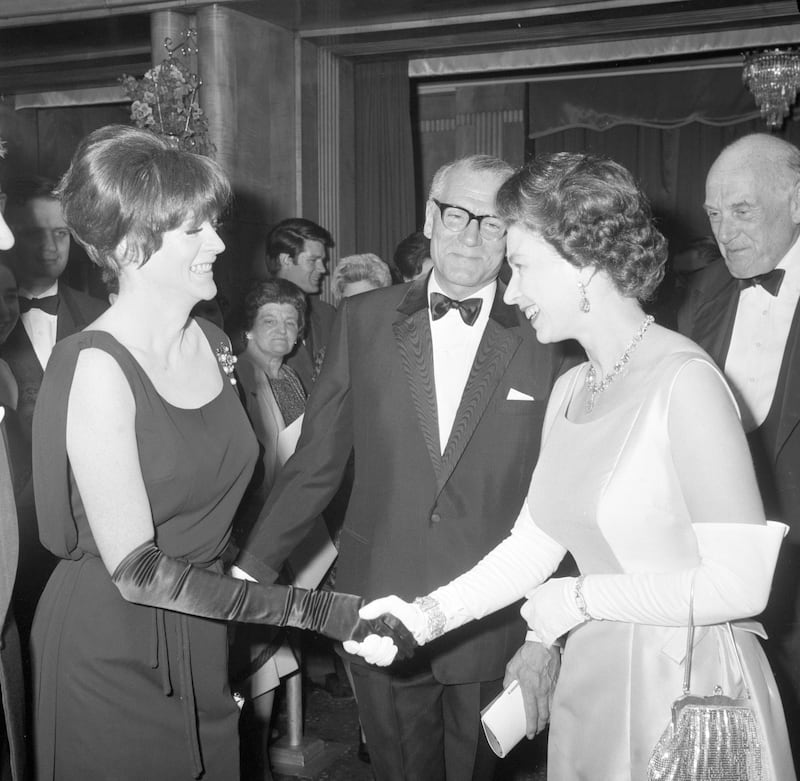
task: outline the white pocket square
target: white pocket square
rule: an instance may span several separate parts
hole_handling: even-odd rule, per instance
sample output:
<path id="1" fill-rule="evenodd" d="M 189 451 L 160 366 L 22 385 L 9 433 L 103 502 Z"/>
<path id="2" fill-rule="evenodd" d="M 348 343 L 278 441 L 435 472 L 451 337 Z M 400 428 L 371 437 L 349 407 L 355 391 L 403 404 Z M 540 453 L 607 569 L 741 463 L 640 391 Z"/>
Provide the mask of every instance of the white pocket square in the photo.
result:
<path id="1" fill-rule="evenodd" d="M 514 388 L 510 388 L 507 396 L 507 400 L 534 401 L 534 397 L 533 396 L 517 390 Z"/>

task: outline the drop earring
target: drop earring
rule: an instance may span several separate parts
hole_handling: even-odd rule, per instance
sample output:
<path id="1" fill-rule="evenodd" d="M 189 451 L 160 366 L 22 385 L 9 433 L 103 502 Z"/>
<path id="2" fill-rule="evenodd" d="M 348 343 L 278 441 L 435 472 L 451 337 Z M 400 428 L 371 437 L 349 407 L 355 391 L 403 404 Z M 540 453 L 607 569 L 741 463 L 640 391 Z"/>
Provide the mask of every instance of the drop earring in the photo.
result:
<path id="1" fill-rule="evenodd" d="M 579 292 L 579 308 L 581 312 L 586 313 L 590 312 L 591 308 L 591 305 L 586 292 L 586 285 L 579 279 L 577 283 Z"/>

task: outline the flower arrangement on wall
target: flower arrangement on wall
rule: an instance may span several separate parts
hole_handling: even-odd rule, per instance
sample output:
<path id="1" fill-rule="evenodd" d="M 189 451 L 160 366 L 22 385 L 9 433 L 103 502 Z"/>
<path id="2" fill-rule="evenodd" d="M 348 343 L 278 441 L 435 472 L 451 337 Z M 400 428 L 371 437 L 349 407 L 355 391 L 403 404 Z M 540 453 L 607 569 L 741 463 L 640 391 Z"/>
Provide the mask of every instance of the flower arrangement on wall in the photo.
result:
<path id="1" fill-rule="evenodd" d="M 167 56 L 161 64 L 153 66 L 139 79 L 124 73 L 120 80 L 131 102 L 131 120 L 138 127 L 151 130 L 178 148 L 212 157 L 216 149 L 209 137 L 207 117 L 198 103 L 198 91 L 202 83 L 196 74 L 174 55 L 177 50 L 184 55 L 197 52 L 196 31 L 189 30 L 184 33 L 184 41 L 174 46 L 170 38 L 164 39 Z"/>

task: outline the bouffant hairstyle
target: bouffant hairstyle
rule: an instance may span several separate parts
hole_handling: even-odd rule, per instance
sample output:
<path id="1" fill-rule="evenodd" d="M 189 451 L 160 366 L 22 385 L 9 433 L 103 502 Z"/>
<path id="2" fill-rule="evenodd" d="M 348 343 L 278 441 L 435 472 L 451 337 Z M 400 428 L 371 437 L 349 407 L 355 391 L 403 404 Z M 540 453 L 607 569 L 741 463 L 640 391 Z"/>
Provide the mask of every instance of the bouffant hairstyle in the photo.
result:
<path id="1" fill-rule="evenodd" d="M 259 311 L 265 304 L 290 304 L 296 309 L 298 317 L 298 332 L 302 334 L 305 326 L 306 298 L 305 293 L 293 283 L 287 280 L 278 278 L 255 282 L 246 295 L 244 300 L 242 314 L 242 324 L 244 334 L 252 329 Z"/>
<path id="2" fill-rule="evenodd" d="M 392 282 L 391 272 L 388 265 L 379 257 L 371 252 L 347 256 L 339 261 L 334 272 L 332 283 L 337 297 L 342 297 L 344 287 L 349 283 L 367 281 L 376 289 L 390 286 Z"/>
<path id="3" fill-rule="evenodd" d="M 498 214 L 511 225 L 516 224 L 541 236 L 567 261 L 578 268 L 593 266 L 606 272 L 621 294 L 644 301 L 650 298 L 663 278 L 667 252 L 667 241 L 654 225 L 649 203 L 626 168 L 611 160 L 596 155 L 561 152 L 536 156 L 503 184 L 497 196 Z"/>
<path id="4" fill-rule="evenodd" d="M 287 254 L 296 265 L 298 255 L 304 251 L 306 241 L 318 241 L 328 250 L 335 245 L 331 235 L 326 229 L 309 219 L 296 217 L 286 219 L 275 225 L 267 236 L 266 243 L 265 264 L 270 275 L 275 276 L 280 272 L 280 254 Z"/>
<path id="5" fill-rule="evenodd" d="M 102 269 L 104 280 L 117 277 L 122 266 L 129 263 L 144 264 L 161 246 L 164 233 L 177 228 L 189 219 L 200 223 L 218 218 L 230 202 L 231 192 L 229 181 L 220 166 L 209 158 L 174 148 L 151 131 L 120 125 L 109 125 L 92 132 L 79 143 L 68 169 L 57 187 L 65 219 L 76 240 L 83 246 L 92 261 Z"/>

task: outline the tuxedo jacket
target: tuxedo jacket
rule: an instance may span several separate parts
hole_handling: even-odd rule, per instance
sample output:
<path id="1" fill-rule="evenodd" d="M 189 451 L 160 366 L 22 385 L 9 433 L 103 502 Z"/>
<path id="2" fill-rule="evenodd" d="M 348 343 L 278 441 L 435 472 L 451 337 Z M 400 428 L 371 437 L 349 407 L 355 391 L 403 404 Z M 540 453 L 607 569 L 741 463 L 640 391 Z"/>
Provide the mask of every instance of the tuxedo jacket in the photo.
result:
<path id="1" fill-rule="evenodd" d="M 24 434 L 30 443 L 33 412 L 44 371 L 36 355 L 32 344 L 20 319 L 0 350 L 0 355 L 10 366 L 19 386 L 19 398 L 17 410 Z M 81 330 L 98 317 L 108 306 L 107 302 L 98 299 L 59 283 L 58 290 L 60 298 L 56 315 L 57 319 L 56 339 L 59 340 Z"/>
<path id="2" fill-rule="evenodd" d="M 19 548 L 16 510 L 5 437 L 5 422 L 0 425 L 0 698 L 5 729 L 8 754 L 0 750 L 0 778 L 22 781 L 25 760 L 24 735 L 25 721 L 24 714 L 25 702 L 20 642 L 11 605 L 11 599 L 17 571 Z"/>
<path id="3" fill-rule="evenodd" d="M 786 543 L 800 543 L 800 305 L 795 311 L 784 351 L 773 401 L 766 420 L 756 434 L 749 437 L 767 518 L 785 522 L 791 527 Z M 693 275 L 684 303 L 678 314 L 678 329 L 703 347 L 720 367 L 724 368 L 731 340 L 740 291 L 738 281 L 731 276 L 723 262 L 717 262 Z"/>
<path id="4" fill-rule="evenodd" d="M 503 285 L 498 288 L 445 451 L 440 450 L 426 279 L 345 299 L 338 311 L 320 375 L 308 399 L 302 432 L 295 454 L 286 464 L 239 558 L 240 567 L 259 580 L 271 581 L 286 558 L 336 491 L 353 448 L 354 480 L 341 534 L 336 589 L 370 599 L 394 593 L 406 599 L 425 594 L 467 570 L 507 535 L 524 501 L 539 449 L 542 420 L 552 385 L 563 367 L 562 347 L 539 345 L 532 328 L 517 308 L 502 303 Z M 501 678 L 507 662 L 525 638 L 517 605 L 513 607 L 448 634 L 427 647 L 434 674 L 441 683 L 462 683 Z"/>
<path id="5" fill-rule="evenodd" d="M 307 303 L 305 336 L 285 362 L 298 374 L 307 393 L 309 393 L 313 384 L 316 368 L 323 358 L 335 316 L 336 310 L 317 295 L 306 297 Z"/>

